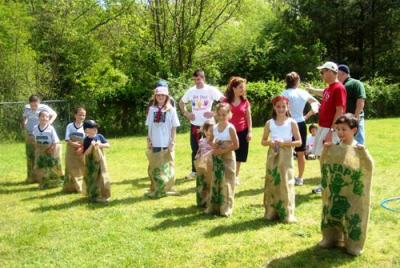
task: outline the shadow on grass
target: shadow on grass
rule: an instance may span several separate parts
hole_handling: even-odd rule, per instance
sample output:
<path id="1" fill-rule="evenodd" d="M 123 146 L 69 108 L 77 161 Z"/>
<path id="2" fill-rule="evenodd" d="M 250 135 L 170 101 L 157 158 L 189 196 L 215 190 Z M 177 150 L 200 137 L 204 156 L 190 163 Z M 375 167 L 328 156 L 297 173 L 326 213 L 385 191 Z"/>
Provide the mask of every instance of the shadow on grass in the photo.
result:
<path id="1" fill-rule="evenodd" d="M 194 184 L 196 184 L 196 180 L 194 179 L 187 179 L 184 177 L 176 179 L 175 184 L 176 185 L 180 185 L 185 183 L 192 182 Z"/>
<path id="2" fill-rule="evenodd" d="M 228 233 L 237 233 L 250 230 L 257 230 L 265 227 L 272 226 L 277 224 L 281 224 L 281 222 L 277 221 L 268 221 L 263 218 L 257 218 L 250 220 L 236 223 L 229 225 L 218 226 L 214 228 L 205 234 L 205 237 L 210 238 L 222 235 Z"/>
<path id="3" fill-rule="evenodd" d="M 126 179 L 125 179 L 121 181 L 113 182 L 110 184 L 115 185 L 132 184 L 134 186 L 144 186 L 148 185 L 142 182 L 148 182 L 150 181 L 149 177 L 141 177 L 143 178 Z"/>
<path id="4" fill-rule="evenodd" d="M 321 177 L 320 176 L 318 177 L 308 178 L 304 179 L 304 185 L 311 185 L 316 186 L 320 185 L 321 181 Z"/>
<path id="5" fill-rule="evenodd" d="M 184 216 L 197 213 L 201 210 L 197 207 L 195 206 L 191 206 L 189 207 L 182 208 L 182 207 L 175 208 L 165 209 L 153 215 L 154 217 L 158 218 L 162 218 L 174 216 Z"/>
<path id="6" fill-rule="evenodd" d="M 295 253 L 291 255 L 275 259 L 266 263 L 264 267 L 272 268 L 277 267 L 337 267 L 346 263 L 356 260 L 356 258 L 346 254 L 340 249 L 323 249 L 316 245 L 306 249 Z"/>
<path id="7" fill-rule="evenodd" d="M 0 194 L 11 194 L 25 192 L 29 192 L 38 191 L 40 190 L 38 186 L 36 185 L 37 186 L 26 188 L 9 189 L 0 189 Z"/>
<path id="8" fill-rule="evenodd" d="M 261 189 L 251 189 L 242 191 L 235 193 L 235 198 L 243 197 L 248 196 L 254 196 L 259 194 L 264 193 L 264 188 L 259 188 Z"/>
<path id="9" fill-rule="evenodd" d="M 28 201 L 38 199 L 45 199 L 65 195 L 76 194 L 74 193 L 66 193 L 62 191 L 57 191 L 59 192 L 49 193 L 48 193 L 44 195 L 39 195 L 26 198 L 20 200 L 23 201 Z"/>
<path id="10" fill-rule="evenodd" d="M 15 186 L 28 185 L 33 183 L 28 183 L 25 181 L 19 181 L 17 182 L 0 182 L 0 186 L 8 187 L 13 186 Z"/>
<path id="11" fill-rule="evenodd" d="M 315 200 L 321 200 L 321 195 L 312 193 L 311 192 L 303 195 L 296 194 L 295 200 L 295 204 L 297 208 L 298 207 L 303 203 Z"/>
<path id="12" fill-rule="evenodd" d="M 115 206 L 126 205 L 132 205 L 132 204 L 148 200 L 150 200 L 144 196 L 138 196 L 136 197 L 130 197 L 122 199 L 113 199 L 107 203 L 101 203 L 89 202 L 87 198 L 88 197 L 82 197 L 80 198 L 67 203 L 58 204 L 54 205 L 42 206 L 32 209 L 31 211 L 36 212 L 45 212 L 55 210 L 61 210 L 70 209 L 78 206 L 85 205 L 89 208 L 91 209 L 106 208 Z"/>

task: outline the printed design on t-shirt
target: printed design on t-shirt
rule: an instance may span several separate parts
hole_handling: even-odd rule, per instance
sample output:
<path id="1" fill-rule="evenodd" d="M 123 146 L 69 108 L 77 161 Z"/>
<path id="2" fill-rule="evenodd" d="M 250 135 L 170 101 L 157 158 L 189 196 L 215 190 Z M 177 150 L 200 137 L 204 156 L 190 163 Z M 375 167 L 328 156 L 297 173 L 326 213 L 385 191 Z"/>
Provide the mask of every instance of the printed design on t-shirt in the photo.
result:
<path id="1" fill-rule="evenodd" d="M 192 107 L 193 111 L 197 110 L 195 111 L 205 110 L 208 105 L 210 101 L 208 96 L 204 95 L 194 95 L 192 101 Z"/>
<path id="2" fill-rule="evenodd" d="M 328 101 L 330 97 L 330 96 L 329 92 L 325 91 L 323 94 L 323 101 Z"/>
<path id="3" fill-rule="evenodd" d="M 166 119 L 166 112 L 161 112 L 161 115 L 159 120 L 158 122 L 157 114 L 158 116 L 158 111 L 154 111 L 153 114 L 154 114 L 153 118 L 153 122 L 156 123 L 165 123 Z"/>
<path id="4" fill-rule="evenodd" d="M 40 144 L 49 144 L 49 137 L 47 136 L 36 136 L 36 141 Z"/>
<path id="5" fill-rule="evenodd" d="M 70 134 L 70 138 L 82 139 L 83 141 L 84 135 L 84 134 L 80 132 L 74 132 Z"/>

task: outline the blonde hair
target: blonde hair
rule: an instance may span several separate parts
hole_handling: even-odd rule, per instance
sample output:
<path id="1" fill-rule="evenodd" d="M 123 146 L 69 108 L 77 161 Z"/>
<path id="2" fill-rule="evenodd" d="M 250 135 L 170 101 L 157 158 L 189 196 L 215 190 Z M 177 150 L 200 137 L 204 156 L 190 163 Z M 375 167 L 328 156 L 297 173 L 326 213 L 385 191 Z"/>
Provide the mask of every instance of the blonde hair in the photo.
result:
<path id="1" fill-rule="evenodd" d="M 219 111 L 224 110 L 228 113 L 226 114 L 230 114 L 231 112 L 231 108 L 229 104 L 227 103 L 219 103 L 216 107 L 216 112 L 218 115 Z"/>

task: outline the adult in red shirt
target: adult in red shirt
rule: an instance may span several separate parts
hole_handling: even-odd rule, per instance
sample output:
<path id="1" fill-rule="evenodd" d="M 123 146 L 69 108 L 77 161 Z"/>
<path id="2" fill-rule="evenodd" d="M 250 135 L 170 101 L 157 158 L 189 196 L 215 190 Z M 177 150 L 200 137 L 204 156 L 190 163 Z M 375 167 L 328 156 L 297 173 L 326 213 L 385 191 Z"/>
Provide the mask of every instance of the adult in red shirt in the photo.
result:
<path id="1" fill-rule="evenodd" d="M 337 118 L 344 114 L 346 110 L 346 101 L 347 99 L 346 90 L 342 83 L 339 82 L 338 77 L 338 66 L 333 62 L 328 61 L 321 66 L 317 67 L 320 71 L 322 78 L 329 86 L 323 90 L 314 88 L 310 85 L 307 86 L 308 91 L 312 94 L 322 97 L 319 113 L 319 128 L 314 141 L 313 155 L 321 156 L 324 143 L 339 143 L 340 141 L 335 131 L 335 122 Z M 322 192 L 320 187 L 312 191 L 318 193 Z"/>
<path id="2" fill-rule="evenodd" d="M 252 128 L 251 107 L 249 102 L 246 97 L 246 80 L 240 77 L 232 77 L 230 80 L 225 93 L 225 102 L 229 103 L 231 107 L 231 111 L 232 115 L 230 121 L 234 126 L 238 136 L 239 140 L 239 148 L 235 151 L 236 157 L 236 184 L 240 183 L 239 175 L 241 163 L 247 161 L 248 152 L 249 148 L 249 142 L 252 137 Z"/>

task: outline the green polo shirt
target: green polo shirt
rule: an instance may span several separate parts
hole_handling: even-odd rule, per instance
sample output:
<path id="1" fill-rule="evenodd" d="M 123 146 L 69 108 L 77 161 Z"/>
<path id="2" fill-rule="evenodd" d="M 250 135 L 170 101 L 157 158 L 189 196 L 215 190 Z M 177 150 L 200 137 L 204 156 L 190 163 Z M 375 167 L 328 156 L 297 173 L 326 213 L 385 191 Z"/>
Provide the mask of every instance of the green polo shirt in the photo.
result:
<path id="1" fill-rule="evenodd" d="M 346 87 L 347 97 L 347 105 L 346 112 L 354 114 L 356 107 L 357 99 L 366 99 L 366 95 L 364 86 L 362 82 L 356 79 L 349 77 L 344 83 L 345 89 Z M 363 113 L 362 111 L 361 114 Z"/>

